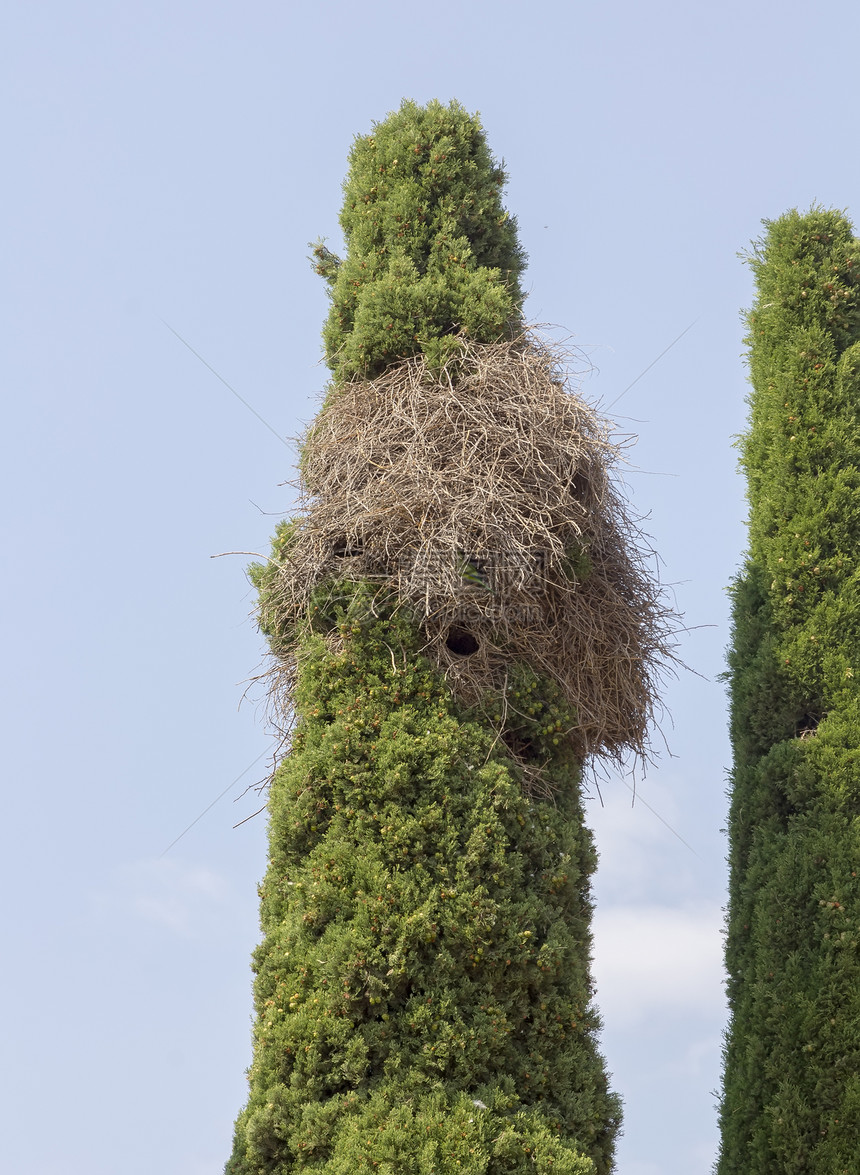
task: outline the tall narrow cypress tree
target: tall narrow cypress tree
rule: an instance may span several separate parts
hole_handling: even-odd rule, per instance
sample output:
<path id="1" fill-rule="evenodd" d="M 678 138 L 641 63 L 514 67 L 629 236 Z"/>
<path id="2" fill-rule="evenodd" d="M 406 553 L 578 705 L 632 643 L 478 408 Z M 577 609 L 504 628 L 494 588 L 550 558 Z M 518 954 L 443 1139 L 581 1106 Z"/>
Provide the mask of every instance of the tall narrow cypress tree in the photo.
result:
<path id="1" fill-rule="evenodd" d="M 563 387 L 553 364 L 523 340 L 519 280 L 524 258 L 500 198 L 504 175 L 489 154 L 479 122 L 457 105 L 407 103 L 353 146 L 341 220 L 348 250 L 343 262 L 321 243 L 315 248 L 316 269 L 329 283 L 332 304 L 324 335 L 333 381 L 301 454 L 305 512 L 277 529 L 270 561 L 254 568 L 261 624 L 281 665 L 295 721 L 292 746 L 271 783 L 269 867 L 261 889 L 263 939 L 255 954 L 255 1036 L 248 1105 L 238 1119 L 228 1175 L 387 1172 L 391 1175 L 606 1175 L 621 1114 L 597 1048 L 590 976 L 590 880 L 596 857 L 581 811 L 581 756 L 597 745 L 639 744 L 648 697 L 646 616 L 659 629 L 658 608 L 637 574 L 613 587 L 623 562 L 611 507 L 607 537 L 585 541 L 594 485 L 604 488 L 598 466 L 529 468 L 513 459 L 532 434 L 517 414 L 528 399 L 516 381 L 530 372 L 538 382 L 539 424 L 557 444 L 556 409 L 591 419 Z M 617 641 L 592 640 L 615 667 L 575 712 L 565 685 L 527 657 L 543 631 L 528 607 L 502 608 L 511 591 L 525 599 L 554 582 L 565 599 L 613 599 L 613 616 L 634 627 Z M 550 526 L 553 549 L 526 557 L 504 568 L 465 543 L 489 528 L 502 544 L 512 532 L 505 510 L 527 510 L 529 486 L 556 486 L 583 527 Z M 484 461 L 495 477 L 509 460 L 516 475 L 499 502 L 479 497 L 474 467 Z M 516 377 L 498 392 L 492 419 L 482 414 L 492 363 Z M 599 663 L 596 652 L 576 658 L 569 671 L 585 681 Z M 638 691 L 629 706 L 612 693 L 628 678 Z M 408 440 L 379 439 L 392 420 Z M 453 437 L 453 465 L 434 458 Z M 580 453 L 603 453 L 604 440 L 595 436 Z M 395 547 L 395 527 L 407 527 L 408 544 Z M 446 612 L 446 592 L 456 595 L 457 610 Z M 435 516 L 438 539 L 424 541 Z M 505 444 L 486 439 L 501 428 Z"/>
<path id="2" fill-rule="evenodd" d="M 725 1049 L 720 1175 L 846 1175 L 857 1171 L 860 1118 L 860 551 L 860 246 L 843 214 L 815 208 L 803 216 L 794 211 L 771 223 L 750 258 L 758 289 L 749 318 L 750 426 L 742 442 L 742 463 L 748 478 L 750 555 L 734 585 L 734 643 L 730 651 L 731 729 L 734 755 L 730 820 L 730 892 L 727 949 L 730 1020 Z"/>

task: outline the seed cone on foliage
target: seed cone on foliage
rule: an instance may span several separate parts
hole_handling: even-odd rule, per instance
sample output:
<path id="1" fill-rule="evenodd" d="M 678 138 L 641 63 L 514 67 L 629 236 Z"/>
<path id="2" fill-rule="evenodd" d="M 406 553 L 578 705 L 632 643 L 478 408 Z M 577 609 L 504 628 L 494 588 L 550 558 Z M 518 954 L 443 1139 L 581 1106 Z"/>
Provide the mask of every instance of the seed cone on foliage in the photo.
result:
<path id="1" fill-rule="evenodd" d="M 237 1123 L 230 1175 L 383 1172 L 394 1175 L 608 1175 L 620 1116 L 597 1046 L 590 968 L 590 878 L 596 858 L 580 805 L 581 759 L 591 751 L 643 750 L 656 670 L 667 649 L 667 618 L 608 472 L 615 455 L 604 426 L 567 386 L 551 353 L 523 330 L 519 281 L 524 259 L 499 197 L 504 174 L 491 159 L 478 121 L 457 106 L 407 104 L 354 144 L 341 221 L 349 251 L 342 262 L 321 243 L 315 249 L 317 269 L 328 280 L 333 304 L 324 335 L 334 383 L 302 446 L 300 514 L 278 528 L 270 561 L 251 569 L 275 660 L 275 698 L 294 721 L 292 744 L 270 787 L 270 863 L 261 891 L 264 938 L 255 955 L 255 1044 L 248 1104 Z"/>
<path id="2" fill-rule="evenodd" d="M 860 1128 L 860 663 L 860 591 L 857 572 L 860 516 L 860 244 L 843 214 L 815 208 L 803 216 L 793 211 L 770 224 L 750 259 L 757 281 L 757 298 L 748 319 L 751 376 L 750 427 L 742 443 L 742 461 L 749 481 L 749 557 L 734 586 L 734 633 L 730 652 L 731 728 L 734 755 L 729 836 L 731 872 L 727 946 L 728 993 L 731 1016 L 725 1051 L 719 1175 L 773 1175 L 779 1171 L 829 1175 L 858 1171 Z"/>

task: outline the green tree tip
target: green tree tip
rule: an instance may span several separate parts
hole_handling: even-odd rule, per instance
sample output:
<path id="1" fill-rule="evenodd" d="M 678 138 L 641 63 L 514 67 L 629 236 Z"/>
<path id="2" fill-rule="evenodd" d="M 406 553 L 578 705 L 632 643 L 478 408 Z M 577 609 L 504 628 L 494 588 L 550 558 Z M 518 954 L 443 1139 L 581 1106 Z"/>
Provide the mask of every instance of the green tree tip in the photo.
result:
<path id="1" fill-rule="evenodd" d="M 478 341 L 496 341 L 520 328 L 521 287 L 525 258 L 517 238 L 516 224 L 501 203 L 505 171 L 491 156 L 480 121 L 454 100 L 446 106 L 435 100 L 422 107 L 408 99 L 369 134 L 357 137 L 351 149 L 340 222 L 348 249 L 342 263 L 321 241 L 313 246 L 315 268 L 328 282 L 333 303 L 324 331 L 326 359 L 337 381 L 372 376 L 391 364 L 423 351 L 434 366 L 443 363 L 456 347 L 455 337 L 461 332 Z"/>

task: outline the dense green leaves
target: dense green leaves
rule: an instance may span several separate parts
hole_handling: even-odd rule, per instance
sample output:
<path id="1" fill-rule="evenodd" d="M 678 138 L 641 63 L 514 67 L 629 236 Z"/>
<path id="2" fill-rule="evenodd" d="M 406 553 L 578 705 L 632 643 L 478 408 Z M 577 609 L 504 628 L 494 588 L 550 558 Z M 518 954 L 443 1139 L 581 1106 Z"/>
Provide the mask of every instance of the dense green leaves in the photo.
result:
<path id="1" fill-rule="evenodd" d="M 458 712 L 443 682 L 422 657 L 412 624 L 359 586 L 341 588 L 328 607 L 329 633 L 305 633 L 303 670 L 295 702 L 300 719 L 292 752 L 275 777 L 271 795 L 270 864 L 261 891 L 264 938 L 255 956 L 257 1026 L 250 1101 L 239 1123 L 230 1173 L 324 1171 L 329 1175 L 355 1171 L 511 1173 L 608 1171 L 619 1111 L 594 1044 L 597 1020 L 590 1003 L 589 879 L 596 859 L 564 757 L 554 767 L 561 788 L 555 802 L 525 799 L 517 769 L 484 725 Z"/>
<path id="2" fill-rule="evenodd" d="M 831 1175 L 855 1171 L 860 1112 L 860 709 L 855 672 L 860 673 L 860 387 L 860 247 L 843 215 L 815 208 L 805 216 L 793 211 L 770 225 L 750 260 L 757 279 L 757 300 L 749 315 L 750 427 L 742 442 L 742 462 L 749 481 L 750 549 L 747 565 L 734 587 L 734 631 L 730 662 L 734 759 L 730 824 L 731 879 L 727 951 L 731 1021 L 726 1043 L 720 1175 L 771 1175 L 782 1171 Z"/>
<path id="3" fill-rule="evenodd" d="M 521 299 L 519 279 L 525 260 L 517 241 L 515 223 L 503 209 L 500 196 L 506 175 L 490 156 L 479 120 L 454 102 L 447 106 L 435 101 L 423 107 L 406 100 L 398 111 L 376 126 L 372 134 L 358 137 L 352 148 L 341 221 L 348 252 L 342 263 L 320 242 L 315 248 L 316 269 L 329 283 L 333 303 L 324 332 L 327 362 L 338 379 L 375 374 L 395 360 L 423 351 L 433 363 L 440 363 L 455 349 L 458 330 L 477 341 L 495 341 L 518 326 Z"/>

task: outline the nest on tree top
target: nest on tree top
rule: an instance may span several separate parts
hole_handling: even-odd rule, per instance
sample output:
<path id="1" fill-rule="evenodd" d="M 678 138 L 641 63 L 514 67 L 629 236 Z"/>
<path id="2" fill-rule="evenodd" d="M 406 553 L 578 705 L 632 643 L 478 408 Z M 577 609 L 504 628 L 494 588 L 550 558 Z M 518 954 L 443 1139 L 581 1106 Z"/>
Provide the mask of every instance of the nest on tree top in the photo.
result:
<path id="1" fill-rule="evenodd" d="M 513 666 L 521 664 L 554 683 L 573 715 L 562 733 L 580 760 L 595 752 L 617 757 L 629 749 L 644 755 L 661 672 L 672 660 L 672 613 L 648 564 L 651 554 L 609 473 L 620 456 L 604 421 L 571 389 L 553 352 L 539 340 L 527 335 L 511 342 L 479 345 L 462 338 L 459 352 L 439 371 L 430 371 L 422 355 L 407 360 L 374 379 L 334 387 L 304 439 L 300 469 L 300 510 L 273 587 L 262 603 L 261 623 L 270 631 L 289 632 L 307 611 L 312 592 L 321 584 L 360 580 L 380 585 L 408 604 L 425 637 L 427 655 L 443 670 L 456 696 L 469 707 L 492 695 L 503 698 L 506 713 L 516 706 L 507 687 Z M 286 639 L 277 648 L 288 675 L 297 650 Z M 514 754 L 529 759 L 528 740 L 508 741 Z M 516 714 L 507 713 L 507 727 L 517 727 Z"/>

